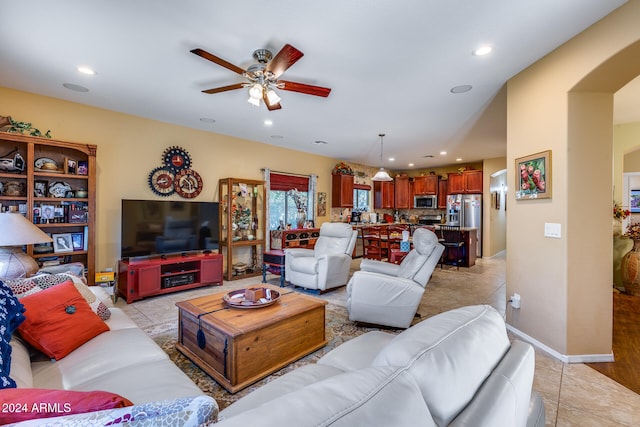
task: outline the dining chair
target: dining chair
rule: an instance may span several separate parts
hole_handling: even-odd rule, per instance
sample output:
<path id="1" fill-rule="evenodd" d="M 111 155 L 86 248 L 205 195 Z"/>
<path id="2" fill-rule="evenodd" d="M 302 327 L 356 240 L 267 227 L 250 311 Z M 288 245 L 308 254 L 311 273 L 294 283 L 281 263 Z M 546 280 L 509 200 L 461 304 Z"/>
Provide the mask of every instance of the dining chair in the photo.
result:
<path id="1" fill-rule="evenodd" d="M 367 226 L 362 228 L 363 252 L 363 258 L 379 260 L 383 260 L 383 253 L 381 233 L 381 226 Z"/>

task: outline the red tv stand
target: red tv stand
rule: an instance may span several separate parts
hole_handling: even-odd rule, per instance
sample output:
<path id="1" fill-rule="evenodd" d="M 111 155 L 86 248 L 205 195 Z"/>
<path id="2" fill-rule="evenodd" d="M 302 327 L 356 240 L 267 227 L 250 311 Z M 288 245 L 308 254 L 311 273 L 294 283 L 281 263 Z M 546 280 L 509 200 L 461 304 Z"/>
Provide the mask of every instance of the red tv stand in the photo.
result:
<path id="1" fill-rule="evenodd" d="M 128 304 L 145 297 L 169 293 L 215 284 L 223 285 L 223 255 L 215 253 L 195 253 L 197 254 L 169 255 L 144 259 L 134 259 L 120 260 L 118 264 L 118 279 L 114 297 L 122 296 Z"/>

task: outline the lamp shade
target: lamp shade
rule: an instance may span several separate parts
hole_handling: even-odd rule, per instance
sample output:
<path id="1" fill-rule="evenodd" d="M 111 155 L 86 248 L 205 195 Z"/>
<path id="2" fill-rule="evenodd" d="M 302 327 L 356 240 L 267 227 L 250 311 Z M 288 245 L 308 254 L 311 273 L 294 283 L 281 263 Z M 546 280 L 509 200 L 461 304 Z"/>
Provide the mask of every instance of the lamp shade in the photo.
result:
<path id="1" fill-rule="evenodd" d="M 38 265 L 33 258 L 22 251 L 22 245 L 52 242 L 51 238 L 28 220 L 22 214 L 10 212 L 11 213 L 0 213 L 0 278 L 5 279 L 11 279 L 30 276 L 38 270 Z"/>
<path id="2" fill-rule="evenodd" d="M 393 181 L 393 178 L 383 169 L 385 168 L 380 168 L 380 169 L 372 178 L 373 181 Z"/>
<path id="3" fill-rule="evenodd" d="M 51 238 L 27 219 L 21 213 L 8 212 L 10 213 L 0 213 L 0 247 L 9 246 L 18 246 L 41 243 L 52 242 Z"/>

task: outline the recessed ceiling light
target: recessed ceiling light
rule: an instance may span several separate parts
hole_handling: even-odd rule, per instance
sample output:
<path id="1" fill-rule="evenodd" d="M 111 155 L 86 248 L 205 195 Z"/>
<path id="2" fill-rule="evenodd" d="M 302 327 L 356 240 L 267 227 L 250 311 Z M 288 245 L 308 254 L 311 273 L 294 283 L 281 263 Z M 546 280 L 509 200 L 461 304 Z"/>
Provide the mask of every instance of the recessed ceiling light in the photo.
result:
<path id="1" fill-rule="evenodd" d="M 88 67 L 84 66 L 80 66 L 76 68 L 78 72 L 88 75 L 95 75 L 96 73 L 94 70 Z"/>
<path id="2" fill-rule="evenodd" d="M 483 56 L 488 54 L 491 53 L 492 49 L 492 47 L 488 45 L 484 45 L 480 47 L 473 51 L 473 55 L 478 56 Z"/>
<path id="3" fill-rule="evenodd" d="M 413 167 L 414 165 L 414 163 L 410 163 L 409 162 L 408 167 Z"/>
<path id="4" fill-rule="evenodd" d="M 321 140 L 317 140 L 313 142 L 316 144 L 326 144 L 324 145 L 329 144 L 325 141 Z"/>
<path id="5" fill-rule="evenodd" d="M 201 122 L 208 123 L 215 123 L 215 119 L 204 117 L 199 119 Z"/>
<path id="6" fill-rule="evenodd" d="M 445 155 L 448 153 L 446 151 L 442 151 L 441 150 L 440 155 Z"/>
<path id="7" fill-rule="evenodd" d="M 64 87 L 70 90 L 78 92 L 88 92 L 89 90 L 88 88 L 78 85 L 70 83 L 64 83 L 63 86 Z"/>
<path id="8" fill-rule="evenodd" d="M 463 160 L 462 158 L 456 158 L 456 161 L 459 162 Z"/>
<path id="9" fill-rule="evenodd" d="M 274 124 L 273 123 L 272 120 L 267 119 L 267 120 L 264 121 L 264 125 L 266 126 L 270 126 Z"/>
<path id="10" fill-rule="evenodd" d="M 392 162 L 395 161 L 395 158 L 391 157 L 387 159 L 389 160 L 388 161 Z"/>
<path id="11" fill-rule="evenodd" d="M 469 85 L 459 85 L 450 89 L 450 92 L 454 94 L 458 94 L 465 93 L 471 90 L 473 86 Z"/>

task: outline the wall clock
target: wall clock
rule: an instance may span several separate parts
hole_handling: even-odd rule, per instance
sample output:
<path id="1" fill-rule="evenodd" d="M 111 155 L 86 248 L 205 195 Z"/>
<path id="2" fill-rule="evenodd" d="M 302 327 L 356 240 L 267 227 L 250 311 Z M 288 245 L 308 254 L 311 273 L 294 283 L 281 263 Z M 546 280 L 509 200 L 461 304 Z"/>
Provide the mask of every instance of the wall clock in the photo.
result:
<path id="1" fill-rule="evenodd" d="M 171 147 L 165 150 L 163 154 L 163 162 L 165 166 L 170 169 L 175 173 L 181 170 L 185 169 L 189 169 L 191 166 L 191 160 L 190 156 L 187 151 L 180 147 Z"/>
<path id="2" fill-rule="evenodd" d="M 203 181 L 200 175 L 195 170 L 189 169 L 183 169 L 176 173 L 173 183 L 175 190 L 181 197 L 188 198 L 193 198 L 197 196 L 201 193 L 203 186 Z"/>
<path id="3" fill-rule="evenodd" d="M 165 167 L 158 167 L 149 172 L 148 182 L 150 187 L 152 191 L 158 195 L 163 196 L 169 196 L 175 192 L 174 183 L 175 176 L 173 172 L 169 168 Z"/>

